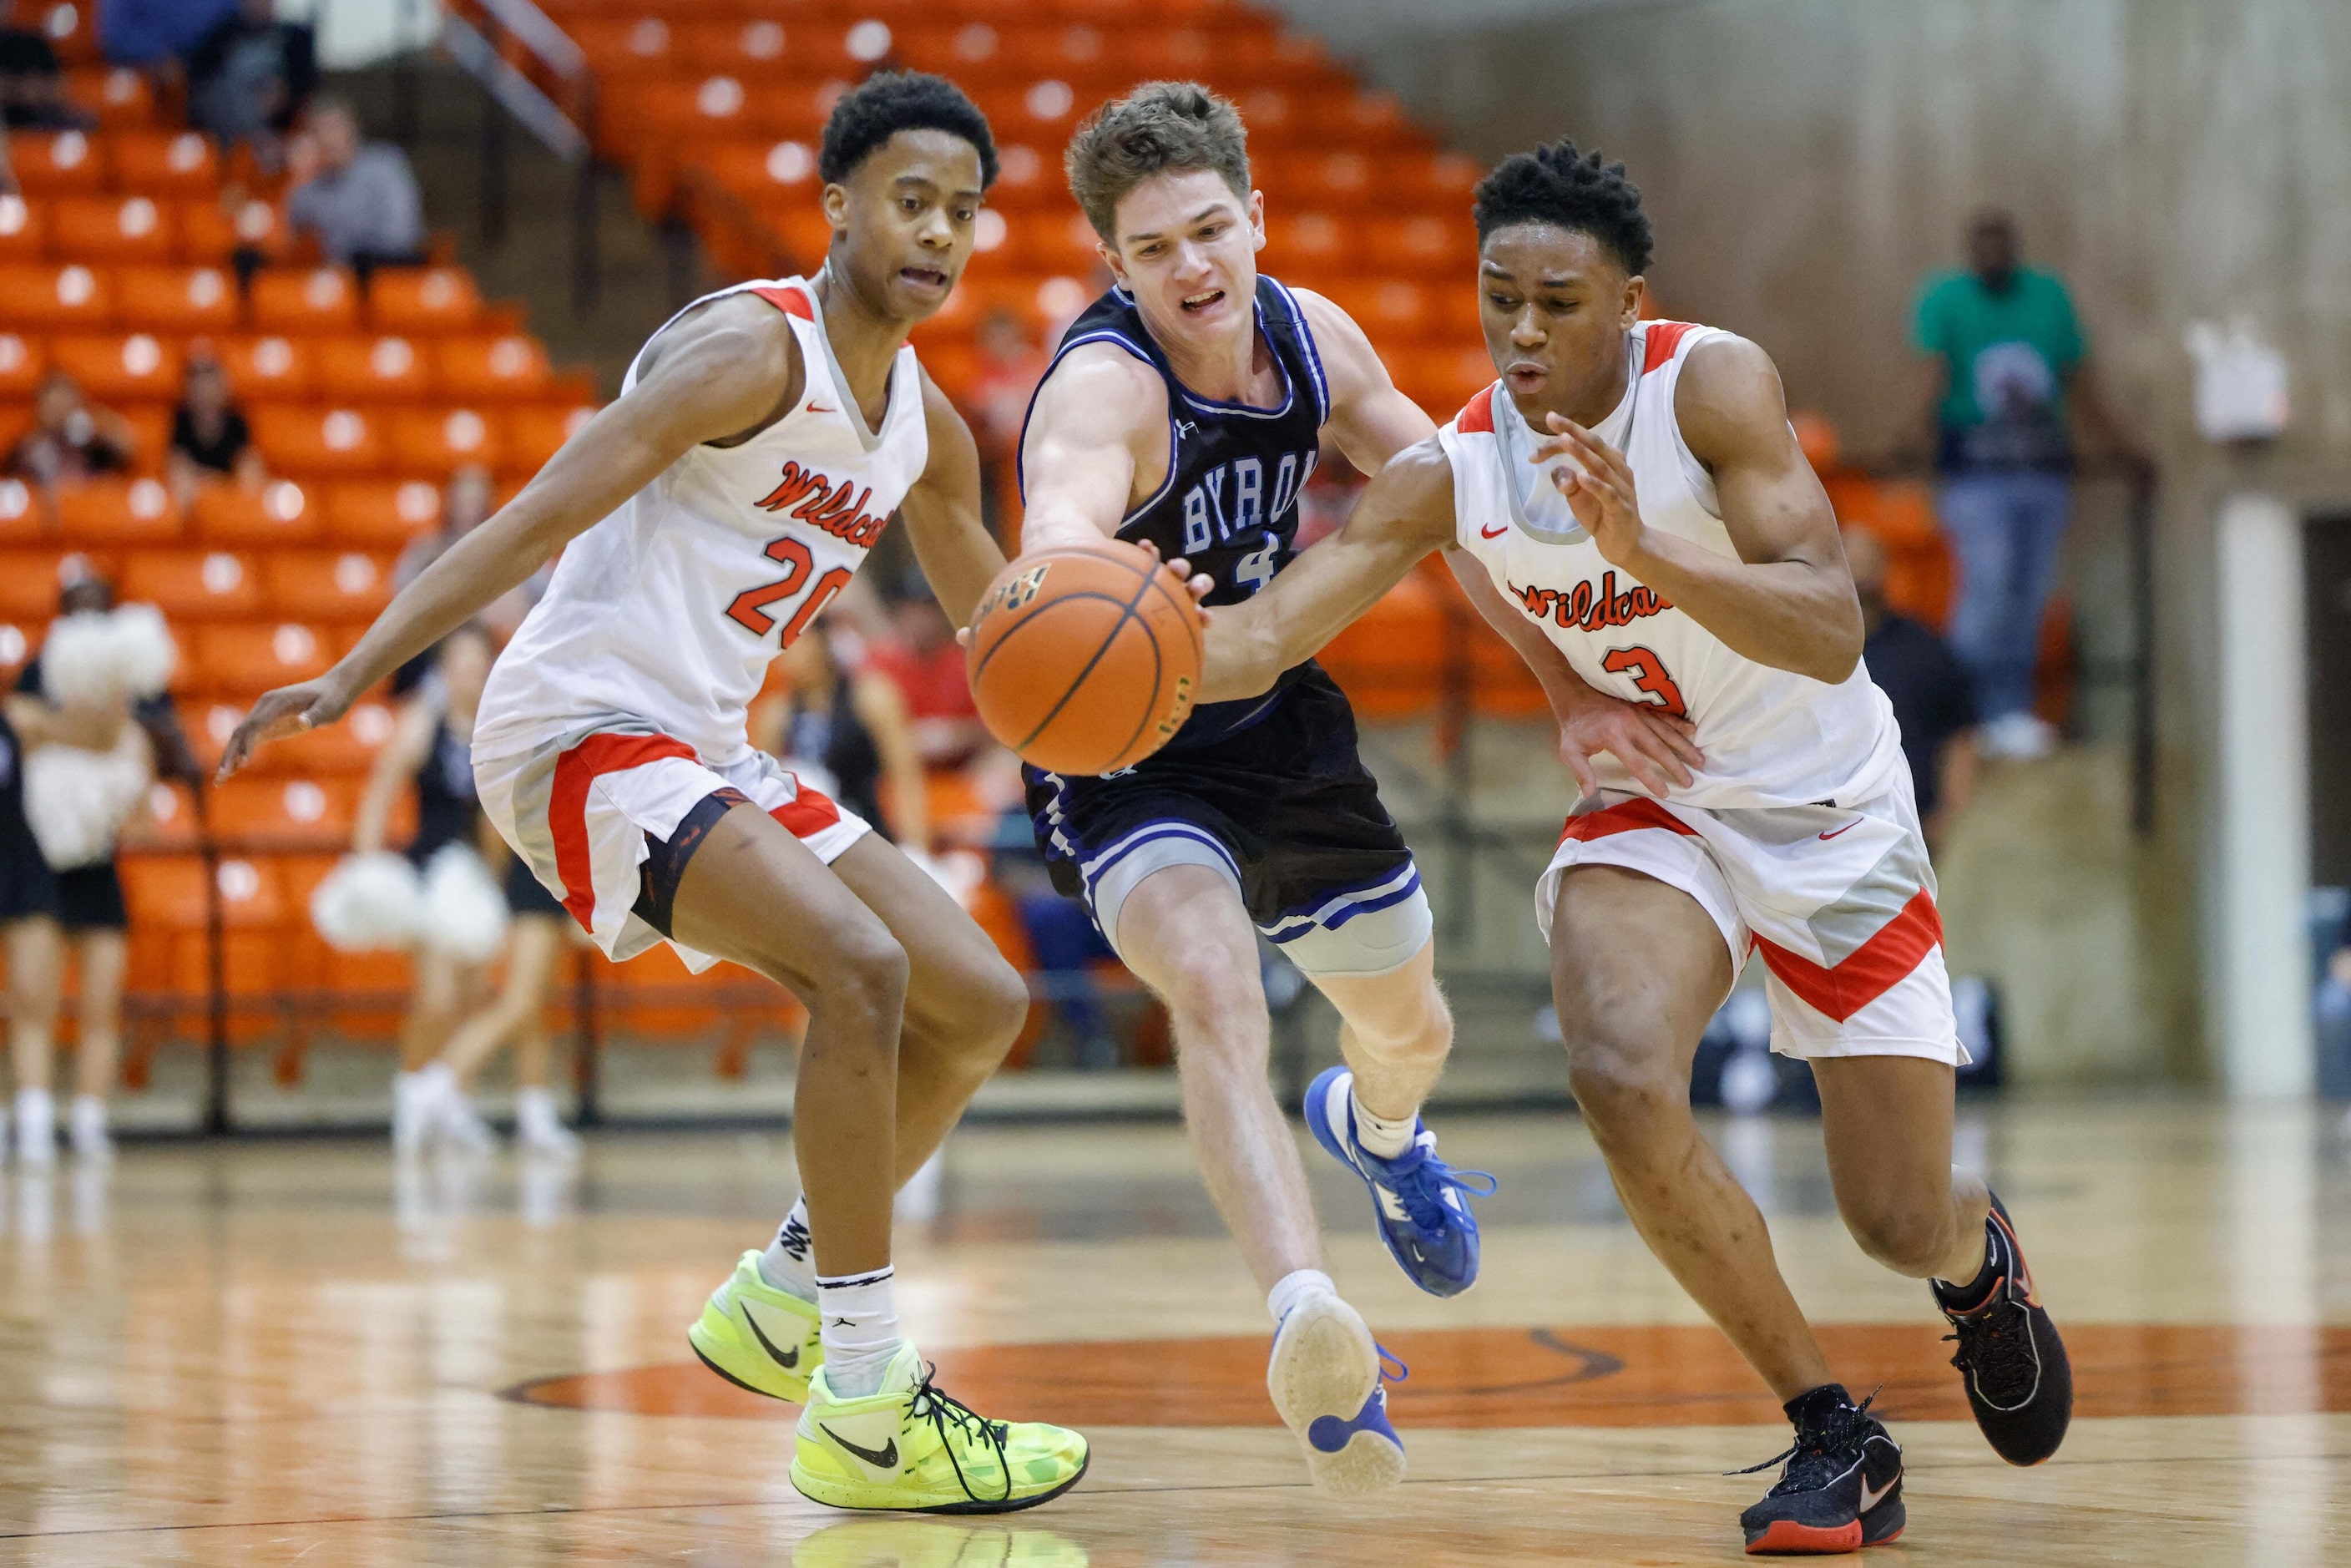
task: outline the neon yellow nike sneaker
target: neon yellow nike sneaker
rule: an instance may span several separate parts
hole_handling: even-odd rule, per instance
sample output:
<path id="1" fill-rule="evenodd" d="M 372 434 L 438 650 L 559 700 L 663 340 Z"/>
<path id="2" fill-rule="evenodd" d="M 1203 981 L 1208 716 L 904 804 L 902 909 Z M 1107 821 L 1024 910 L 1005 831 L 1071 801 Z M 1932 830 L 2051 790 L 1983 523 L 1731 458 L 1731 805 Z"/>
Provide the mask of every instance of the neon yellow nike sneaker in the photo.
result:
<path id="1" fill-rule="evenodd" d="M 1086 1438 L 1073 1431 L 1040 1423 L 987 1421 L 939 1389 L 912 1344 L 904 1344 L 891 1362 L 878 1394 L 856 1399 L 836 1398 L 821 1368 L 813 1378 L 799 1420 L 789 1479 L 799 1491 L 815 1500 L 839 1508 L 955 1513 L 998 1513 L 1033 1507 L 1061 1495 L 1082 1478 L 1091 1458 Z"/>
<path id="2" fill-rule="evenodd" d="M 823 1360 L 817 1306 L 769 1285 L 758 1271 L 759 1249 L 744 1251 L 733 1274 L 712 1293 L 699 1318 L 688 1330 L 688 1340 L 698 1357 L 717 1375 L 752 1392 L 795 1403 L 807 1401 L 811 1375 Z"/>
<path id="3" fill-rule="evenodd" d="M 1088 1568 L 1090 1555 L 1084 1547 L 1048 1531 L 1024 1525 L 950 1522 L 945 1520 L 868 1518 L 836 1522 L 802 1538 L 791 1551 L 792 1568 Z"/>

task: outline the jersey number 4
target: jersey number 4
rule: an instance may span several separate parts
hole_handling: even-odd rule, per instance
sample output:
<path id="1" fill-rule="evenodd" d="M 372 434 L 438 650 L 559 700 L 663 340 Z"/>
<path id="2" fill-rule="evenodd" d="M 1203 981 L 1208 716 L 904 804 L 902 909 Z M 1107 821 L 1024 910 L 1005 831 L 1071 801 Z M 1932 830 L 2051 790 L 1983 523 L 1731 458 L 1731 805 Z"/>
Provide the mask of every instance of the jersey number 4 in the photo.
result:
<path id="1" fill-rule="evenodd" d="M 1603 659 L 1603 667 L 1610 673 L 1633 674 L 1635 688 L 1658 699 L 1657 706 L 1677 717 L 1687 717 L 1685 698 L 1656 653 L 1643 645 L 1609 651 Z"/>
<path id="2" fill-rule="evenodd" d="M 763 553 L 786 570 L 781 580 L 738 594 L 725 613 L 758 636 L 764 636 L 778 622 L 767 608 L 807 590 L 805 597 L 785 622 L 778 646 L 788 649 L 828 603 L 851 581 L 853 572 L 848 568 L 831 568 L 810 586 L 808 581 L 815 567 L 810 548 L 794 537 L 785 536 L 769 542 Z"/>

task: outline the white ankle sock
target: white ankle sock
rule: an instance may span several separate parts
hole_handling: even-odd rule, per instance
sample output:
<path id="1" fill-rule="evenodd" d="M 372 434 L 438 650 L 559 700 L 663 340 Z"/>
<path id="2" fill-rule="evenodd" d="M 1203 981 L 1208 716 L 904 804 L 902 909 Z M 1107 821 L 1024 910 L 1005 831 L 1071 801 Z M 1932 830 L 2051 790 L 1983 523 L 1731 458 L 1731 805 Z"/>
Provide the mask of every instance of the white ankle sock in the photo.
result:
<path id="1" fill-rule="evenodd" d="M 18 1090 L 15 1103 L 17 1156 L 20 1162 L 30 1165 L 48 1164 L 55 1156 L 55 1107 L 51 1092 L 46 1088 L 28 1087 Z"/>
<path id="2" fill-rule="evenodd" d="M 817 1293 L 826 1381 L 838 1398 L 859 1398 L 879 1393 L 887 1366 L 903 1343 L 893 1296 L 893 1270 L 888 1267 L 853 1276 L 819 1277 Z"/>
<path id="3" fill-rule="evenodd" d="M 1318 1270 L 1297 1270 L 1284 1276 L 1269 1293 L 1267 1301 L 1268 1307 L 1278 1327 L 1293 1310 L 1314 1293 L 1336 1295 L 1334 1281 L 1324 1272 Z"/>
<path id="4" fill-rule="evenodd" d="M 542 1086 L 523 1086 L 517 1091 L 516 1101 L 517 1129 L 526 1138 L 539 1134 L 562 1131 L 555 1097 L 550 1090 Z"/>
<path id="5" fill-rule="evenodd" d="M 759 1276 L 771 1287 L 812 1303 L 818 1300 L 819 1282 L 813 1264 L 805 1197 L 798 1198 L 758 1262 Z"/>
<path id="6" fill-rule="evenodd" d="M 1355 1142 L 1367 1152 L 1383 1160 L 1393 1160 L 1402 1155 L 1411 1145 L 1417 1124 L 1417 1113 L 1401 1121 L 1384 1119 L 1370 1113 L 1351 1088 L 1350 1102 L 1354 1120 Z"/>
<path id="7" fill-rule="evenodd" d="M 93 1155 L 102 1152 L 107 1145 L 108 1124 L 108 1108 L 105 1101 L 97 1095 L 80 1094 L 69 1103 L 68 1118 L 70 1139 L 77 1155 Z"/>

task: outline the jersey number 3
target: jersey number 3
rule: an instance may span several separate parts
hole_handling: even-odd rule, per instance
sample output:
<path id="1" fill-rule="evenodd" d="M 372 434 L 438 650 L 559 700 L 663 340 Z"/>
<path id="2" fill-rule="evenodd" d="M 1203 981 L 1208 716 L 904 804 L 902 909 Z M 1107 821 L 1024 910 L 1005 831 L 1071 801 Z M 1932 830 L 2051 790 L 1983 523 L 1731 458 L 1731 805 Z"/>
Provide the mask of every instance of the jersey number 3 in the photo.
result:
<path id="1" fill-rule="evenodd" d="M 1611 673 L 1633 674 L 1635 688 L 1658 699 L 1657 706 L 1677 717 L 1687 717 L 1687 709 L 1683 695 L 1656 653 L 1646 646 L 1636 646 L 1609 651 L 1603 659 L 1603 668 Z"/>
<path id="2" fill-rule="evenodd" d="M 831 568 L 809 587 L 808 580 L 815 567 L 811 552 L 801 540 L 788 535 L 770 541 L 763 553 L 786 570 L 781 580 L 741 592 L 729 605 L 725 613 L 758 636 L 763 636 L 778 623 L 767 608 L 807 590 L 805 597 L 784 625 L 778 646 L 789 649 L 824 607 L 850 582 L 853 574 L 850 568 Z"/>

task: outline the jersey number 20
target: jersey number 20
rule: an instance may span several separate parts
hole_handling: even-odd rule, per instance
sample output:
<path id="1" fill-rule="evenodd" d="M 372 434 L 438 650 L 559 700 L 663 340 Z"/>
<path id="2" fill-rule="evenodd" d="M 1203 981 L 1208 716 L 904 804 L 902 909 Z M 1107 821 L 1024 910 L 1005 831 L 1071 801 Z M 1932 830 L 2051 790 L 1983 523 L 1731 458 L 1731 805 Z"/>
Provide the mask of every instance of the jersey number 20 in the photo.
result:
<path id="1" fill-rule="evenodd" d="M 727 607 L 726 615 L 760 637 L 776 625 L 776 618 L 767 608 L 800 592 L 815 567 L 811 552 L 801 540 L 788 535 L 769 542 L 764 555 L 782 565 L 786 571 L 781 580 L 741 592 Z M 789 649 L 817 615 L 853 578 L 851 569 L 834 567 L 818 579 L 785 624 L 778 645 Z"/>
<path id="2" fill-rule="evenodd" d="M 1682 695 L 1657 655 L 1646 646 L 1636 646 L 1608 651 L 1603 660 L 1603 667 L 1610 673 L 1633 674 L 1635 688 L 1655 697 L 1665 711 L 1677 717 L 1687 717 L 1687 707 Z"/>

